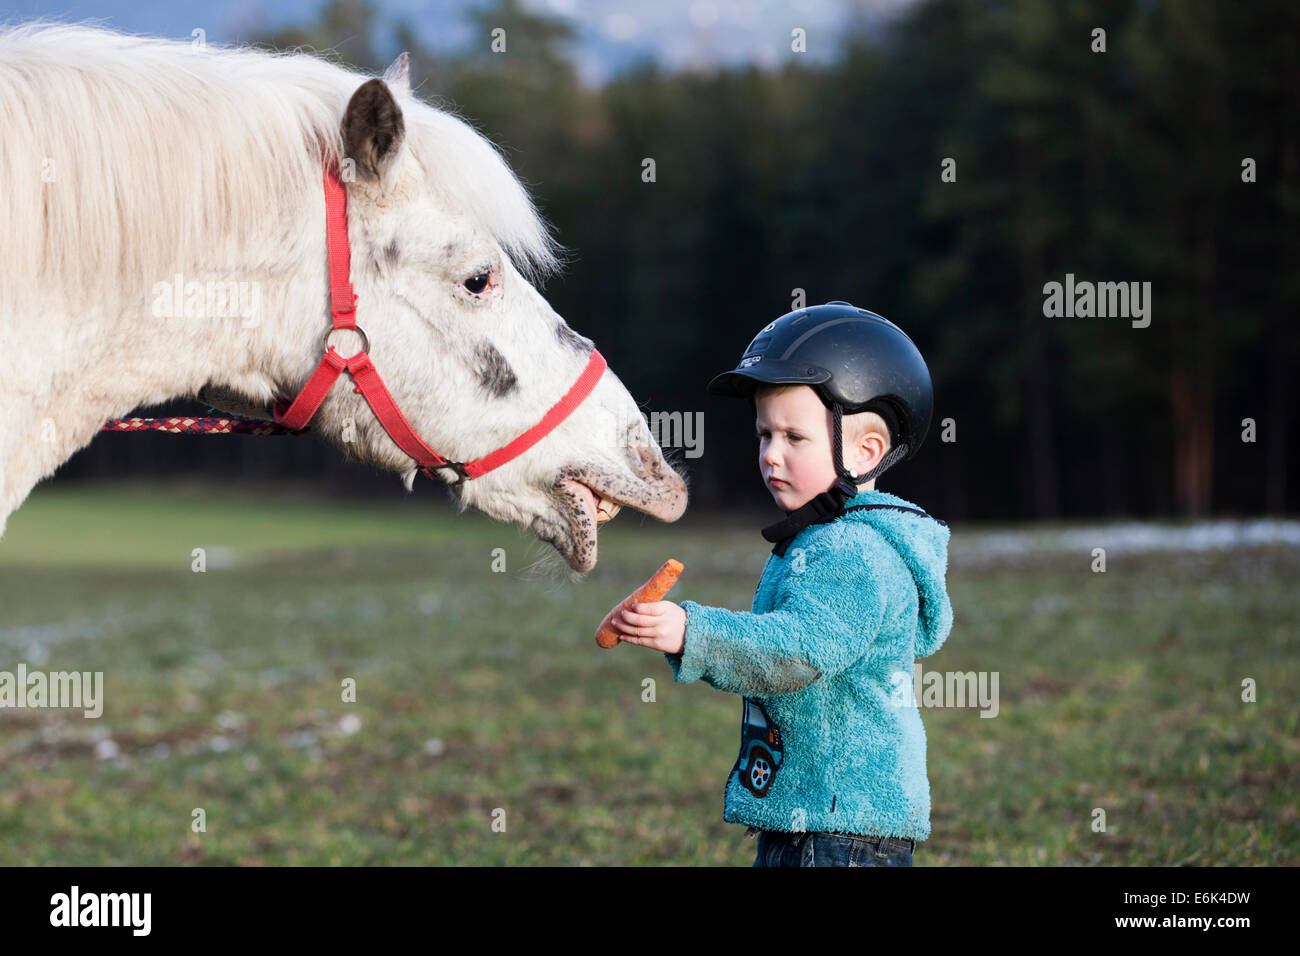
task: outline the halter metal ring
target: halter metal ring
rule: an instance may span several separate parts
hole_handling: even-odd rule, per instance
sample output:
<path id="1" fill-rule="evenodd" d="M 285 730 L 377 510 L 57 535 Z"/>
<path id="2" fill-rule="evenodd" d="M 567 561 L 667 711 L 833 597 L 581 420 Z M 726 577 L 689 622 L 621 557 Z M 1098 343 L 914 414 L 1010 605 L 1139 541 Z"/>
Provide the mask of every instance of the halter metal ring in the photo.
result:
<path id="1" fill-rule="evenodd" d="M 368 353 L 370 349 L 370 345 L 368 337 L 364 330 L 358 325 L 348 327 L 335 327 L 327 330 L 323 338 L 323 350 L 327 352 L 330 348 L 329 341 L 330 336 L 335 332 L 347 330 L 354 331 L 360 334 L 363 341 L 363 345 L 360 351 L 352 356 L 347 356 L 346 358 L 354 357 L 362 352 Z"/>

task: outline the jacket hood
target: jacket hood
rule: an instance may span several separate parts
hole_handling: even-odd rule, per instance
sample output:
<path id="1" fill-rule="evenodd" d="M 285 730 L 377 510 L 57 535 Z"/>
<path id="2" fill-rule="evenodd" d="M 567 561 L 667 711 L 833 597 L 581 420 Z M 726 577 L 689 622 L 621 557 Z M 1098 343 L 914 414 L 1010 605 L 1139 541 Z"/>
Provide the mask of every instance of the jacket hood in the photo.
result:
<path id="1" fill-rule="evenodd" d="M 953 613 L 946 587 L 946 575 L 950 530 L 946 523 L 927 515 L 916 505 L 897 496 L 882 491 L 862 491 L 845 503 L 846 512 L 838 519 L 867 523 L 881 534 L 902 558 L 915 582 L 918 595 L 919 629 L 915 644 L 915 658 L 930 656 L 940 648 L 952 627 Z M 889 506 L 846 510 L 864 505 L 871 506 Z"/>

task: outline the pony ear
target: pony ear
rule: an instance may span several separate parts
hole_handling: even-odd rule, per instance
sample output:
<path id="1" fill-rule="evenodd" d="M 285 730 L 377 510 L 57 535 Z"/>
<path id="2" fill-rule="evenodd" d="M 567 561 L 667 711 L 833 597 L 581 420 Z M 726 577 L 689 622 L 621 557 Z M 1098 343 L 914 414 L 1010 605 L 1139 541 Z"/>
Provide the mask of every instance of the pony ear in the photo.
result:
<path id="1" fill-rule="evenodd" d="M 348 103 L 341 125 L 342 142 L 346 157 L 353 159 L 359 177 L 371 180 L 382 179 L 384 173 L 399 152 L 404 136 L 404 122 L 401 110 L 385 82 L 380 79 L 371 79 L 359 87 Z"/>
<path id="2" fill-rule="evenodd" d="M 384 74 L 383 79 L 397 95 L 409 95 L 410 91 L 409 68 L 409 52 L 403 52 L 393 61 Z"/>

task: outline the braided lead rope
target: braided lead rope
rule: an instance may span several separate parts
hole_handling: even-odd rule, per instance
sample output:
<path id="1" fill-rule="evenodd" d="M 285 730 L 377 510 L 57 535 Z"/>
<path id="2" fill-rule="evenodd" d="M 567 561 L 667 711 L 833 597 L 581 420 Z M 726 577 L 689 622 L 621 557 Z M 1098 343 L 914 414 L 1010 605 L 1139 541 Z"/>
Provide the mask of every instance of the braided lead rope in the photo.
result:
<path id="1" fill-rule="evenodd" d="M 109 420 L 100 430 L 111 432 L 125 432 L 158 431 L 175 434 L 225 434 L 240 433 L 256 435 L 300 434 L 300 432 L 271 421 L 247 418 L 172 417 L 168 418 L 134 418 Z"/>

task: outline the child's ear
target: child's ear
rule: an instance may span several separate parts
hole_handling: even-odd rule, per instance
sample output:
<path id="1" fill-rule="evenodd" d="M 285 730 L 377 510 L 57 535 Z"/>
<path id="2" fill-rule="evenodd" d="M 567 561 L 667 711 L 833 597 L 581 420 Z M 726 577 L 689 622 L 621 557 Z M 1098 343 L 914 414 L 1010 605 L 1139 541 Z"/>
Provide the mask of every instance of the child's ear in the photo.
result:
<path id="1" fill-rule="evenodd" d="M 866 474 L 873 465 L 873 453 L 880 447 L 880 457 L 883 457 L 883 440 L 873 431 L 867 430 L 860 438 L 857 447 L 857 458 L 856 469 L 859 475 Z"/>

